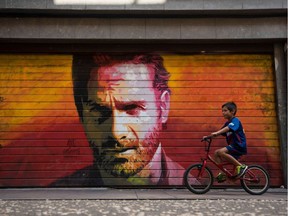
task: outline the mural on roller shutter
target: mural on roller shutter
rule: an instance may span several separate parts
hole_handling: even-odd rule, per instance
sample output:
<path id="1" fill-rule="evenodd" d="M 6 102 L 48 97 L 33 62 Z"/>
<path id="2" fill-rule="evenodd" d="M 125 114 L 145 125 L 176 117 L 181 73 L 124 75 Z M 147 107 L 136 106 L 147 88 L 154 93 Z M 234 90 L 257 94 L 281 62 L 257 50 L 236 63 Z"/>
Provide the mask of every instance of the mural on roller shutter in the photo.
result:
<path id="1" fill-rule="evenodd" d="M 106 54 L 80 55 L 0 55 L 0 119 L 0 183 L 0 187 L 63 186 L 163 185 L 182 185 L 182 178 L 184 170 L 189 164 L 199 162 L 204 152 L 200 139 L 209 132 L 217 130 L 225 121 L 221 114 L 221 106 L 224 102 L 234 100 L 238 106 L 237 114 L 242 120 L 248 140 L 248 155 L 243 158 L 246 164 L 257 163 L 263 165 L 272 175 L 272 185 L 282 185 L 275 107 L 272 56 L 268 55 L 198 55 L 152 54 Z M 214 149 L 226 145 L 224 139 L 216 138 Z"/>

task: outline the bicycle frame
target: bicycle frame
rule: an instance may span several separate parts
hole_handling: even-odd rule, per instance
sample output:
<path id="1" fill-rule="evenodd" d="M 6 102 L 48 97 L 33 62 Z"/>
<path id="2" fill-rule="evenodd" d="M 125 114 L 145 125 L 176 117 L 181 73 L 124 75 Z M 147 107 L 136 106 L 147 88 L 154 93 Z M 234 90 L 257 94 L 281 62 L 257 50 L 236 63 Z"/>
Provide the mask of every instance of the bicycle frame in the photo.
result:
<path id="1" fill-rule="evenodd" d="M 200 173 L 198 174 L 201 175 L 202 175 L 202 173 L 205 168 L 207 164 L 208 160 L 212 162 L 218 169 L 225 173 L 228 178 L 231 179 L 235 178 L 236 177 L 233 173 L 235 173 L 236 166 L 229 162 L 226 162 L 218 163 L 211 157 L 209 153 L 210 153 L 210 148 L 212 141 L 212 139 L 210 138 L 202 140 L 208 143 L 208 147 L 204 150 L 208 153 L 206 153 L 206 157 L 203 159 L 202 160 L 202 168 Z M 232 172 L 231 172 L 224 167 L 228 165 L 232 165 L 233 167 L 233 168 Z"/>

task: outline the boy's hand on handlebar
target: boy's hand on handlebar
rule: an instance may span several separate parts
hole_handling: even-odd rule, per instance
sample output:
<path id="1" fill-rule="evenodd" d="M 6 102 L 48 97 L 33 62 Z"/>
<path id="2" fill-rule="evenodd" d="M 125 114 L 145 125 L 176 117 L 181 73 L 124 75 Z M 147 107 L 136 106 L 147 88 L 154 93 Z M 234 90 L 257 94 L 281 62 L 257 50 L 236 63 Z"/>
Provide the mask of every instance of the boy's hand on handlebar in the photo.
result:
<path id="1" fill-rule="evenodd" d="M 218 133 L 217 132 L 213 132 L 212 134 L 211 132 L 211 137 L 217 137 L 218 135 Z"/>
<path id="2" fill-rule="evenodd" d="M 218 136 L 218 133 L 217 132 L 213 132 L 213 133 L 210 134 L 212 135 L 204 136 L 203 135 L 202 141 L 209 139 L 211 139 Z"/>
<path id="3" fill-rule="evenodd" d="M 206 136 L 203 136 L 202 141 L 212 138 L 212 136 L 210 135 Z"/>

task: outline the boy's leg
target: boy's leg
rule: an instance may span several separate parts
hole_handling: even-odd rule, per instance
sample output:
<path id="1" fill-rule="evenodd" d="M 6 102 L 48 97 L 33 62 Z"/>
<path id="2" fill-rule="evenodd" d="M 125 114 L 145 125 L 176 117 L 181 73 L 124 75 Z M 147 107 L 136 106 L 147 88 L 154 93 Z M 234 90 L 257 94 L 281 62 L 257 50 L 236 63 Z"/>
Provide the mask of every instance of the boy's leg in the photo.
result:
<path id="1" fill-rule="evenodd" d="M 248 166 L 245 165 L 240 163 L 237 159 L 240 156 L 244 154 L 233 147 L 235 146 L 230 145 L 226 147 L 227 151 L 225 153 L 227 154 L 223 156 L 227 160 L 232 163 L 236 166 L 236 175 L 237 177 L 241 177 L 245 172 L 247 170 Z M 229 160 L 230 159 L 232 160 Z"/>
<path id="2" fill-rule="evenodd" d="M 229 162 L 236 166 L 241 166 L 242 164 L 231 155 L 229 154 L 229 150 L 225 147 L 220 149 L 219 149 L 215 151 L 215 160 L 218 164 L 219 163 L 221 162 L 221 158 L 223 158 L 227 160 Z"/>
<path id="3" fill-rule="evenodd" d="M 245 172 L 248 167 L 249 166 L 243 165 L 236 159 L 231 155 L 229 153 L 232 151 L 237 151 L 232 146 L 228 146 L 223 148 L 222 148 L 215 151 L 214 156 L 215 161 L 218 163 L 219 163 L 224 159 L 229 162 L 236 166 L 236 171 L 237 171 L 236 175 L 237 177 L 241 177 Z M 219 175 L 220 178 L 221 173 L 218 174 L 217 179 Z M 219 180 L 218 182 L 220 182 Z"/>
<path id="4" fill-rule="evenodd" d="M 217 149 L 214 153 L 214 158 L 215 162 L 219 164 L 220 163 L 221 163 L 223 159 L 221 157 L 222 152 L 221 154 L 221 152 L 225 151 L 226 148 L 224 147 L 225 148 Z M 220 172 L 219 173 L 216 177 L 216 179 L 218 183 L 222 183 L 222 182 L 226 181 L 226 175 L 224 173 Z"/>
<path id="5" fill-rule="evenodd" d="M 224 154 L 222 152 L 226 150 L 227 150 L 226 147 L 223 148 L 215 150 L 214 155 L 214 159 L 216 163 L 221 163 L 222 161 L 221 155 Z"/>

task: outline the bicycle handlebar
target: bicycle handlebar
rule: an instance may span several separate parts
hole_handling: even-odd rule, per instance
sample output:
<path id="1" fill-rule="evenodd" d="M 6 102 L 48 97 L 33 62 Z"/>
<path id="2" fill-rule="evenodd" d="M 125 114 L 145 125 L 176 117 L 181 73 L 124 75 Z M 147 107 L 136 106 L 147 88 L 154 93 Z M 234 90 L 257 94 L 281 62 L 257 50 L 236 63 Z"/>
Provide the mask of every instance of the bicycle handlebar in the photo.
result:
<path id="1" fill-rule="evenodd" d="M 212 141 L 213 136 L 205 136 L 207 137 L 203 137 L 201 140 L 201 142 L 205 141 L 210 142 Z"/>
<path id="2" fill-rule="evenodd" d="M 210 151 L 210 147 L 212 142 L 212 136 L 205 136 L 207 137 L 203 137 L 201 141 L 202 143 L 204 141 L 208 143 L 208 146 L 205 145 L 205 151 L 209 152 Z"/>

